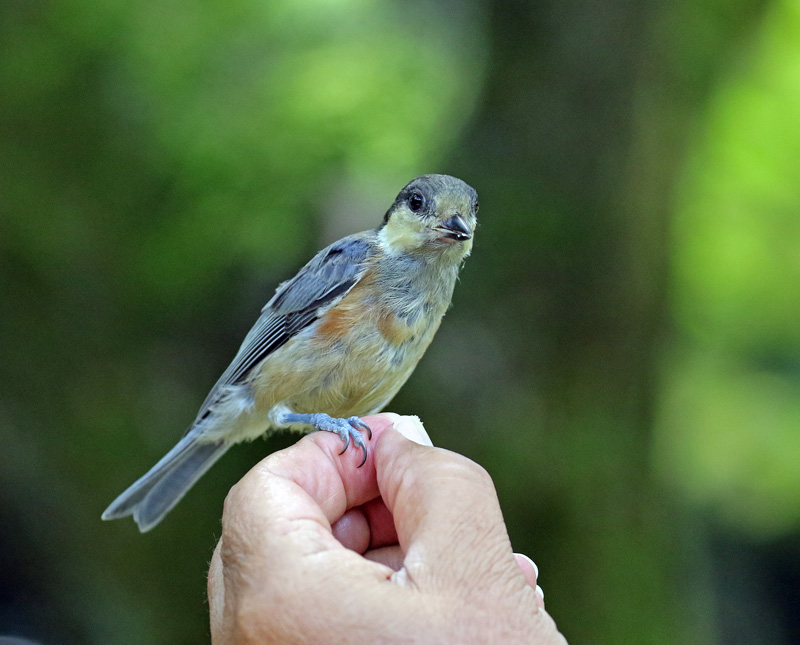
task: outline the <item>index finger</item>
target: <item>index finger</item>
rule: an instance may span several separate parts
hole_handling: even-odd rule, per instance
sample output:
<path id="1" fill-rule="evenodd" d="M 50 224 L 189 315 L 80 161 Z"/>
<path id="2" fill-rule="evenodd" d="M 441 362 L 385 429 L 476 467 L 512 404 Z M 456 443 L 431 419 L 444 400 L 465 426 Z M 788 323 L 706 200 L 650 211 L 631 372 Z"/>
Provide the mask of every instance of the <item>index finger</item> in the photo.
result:
<path id="1" fill-rule="evenodd" d="M 320 432 L 305 437 L 295 445 L 267 457 L 254 467 L 231 490 L 225 501 L 223 517 L 223 533 L 227 549 L 246 549 L 253 552 L 267 553 L 272 544 L 301 527 L 303 539 L 294 539 L 280 547 L 300 552 L 316 551 L 322 548 L 332 548 L 337 544 L 330 534 L 330 525 L 342 516 L 348 508 L 363 504 L 379 496 L 371 449 L 364 467 L 357 468 L 358 460 L 355 452 L 339 456 L 342 441 L 332 433 Z M 393 424 L 390 418 L 374 416 L 367 419 L 373 433 L 373 441 Z"/>

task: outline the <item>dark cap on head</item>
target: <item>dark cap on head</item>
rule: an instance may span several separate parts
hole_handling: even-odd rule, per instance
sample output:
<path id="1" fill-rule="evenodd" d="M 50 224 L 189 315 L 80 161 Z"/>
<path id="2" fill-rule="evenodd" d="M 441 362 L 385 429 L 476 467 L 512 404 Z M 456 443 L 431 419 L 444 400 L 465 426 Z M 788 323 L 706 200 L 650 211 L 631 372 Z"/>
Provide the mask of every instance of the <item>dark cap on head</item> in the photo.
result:
<path id="1" fill-rule="evenodd" d="M 408 202 L 412 210 L 421 212 L 434 207 L 435 197 L 445 194 L 464 196 L 472 205 L 477 205 L 477 192 L 470 186 L 460 179 L 449 175 L 439 174 L 427 174 L 416 178 L 409 182 L 399 193 L 395 201 L 385 215 L 384 223 L 388 220 L 392 212 L 402 203 Z M 418 200 L 418 196 L 423 199 Z"/>

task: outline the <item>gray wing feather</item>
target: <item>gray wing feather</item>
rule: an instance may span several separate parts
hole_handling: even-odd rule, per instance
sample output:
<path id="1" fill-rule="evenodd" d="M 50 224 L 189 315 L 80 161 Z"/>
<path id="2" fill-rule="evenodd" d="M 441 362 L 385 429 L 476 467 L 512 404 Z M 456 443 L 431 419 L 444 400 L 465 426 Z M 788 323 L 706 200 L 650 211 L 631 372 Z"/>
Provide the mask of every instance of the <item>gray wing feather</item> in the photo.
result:
<path id="1" fill-rule="evenodd" d="M 291 279 L 281 284 L 272 298 L 264 307 L 259 318 L 244 340 L 232 362 L 209 393 L 199 411 L 195 423 L 204 418 L 225 388 L 241 381 L 249 371 L 300 331 L 316 320 L 323 308 L 332 304 L 346 294 L 366 270 L 367 261 L 375 251 L 376 245 L 374 230 L 345 237 L 321 250 Z"/>

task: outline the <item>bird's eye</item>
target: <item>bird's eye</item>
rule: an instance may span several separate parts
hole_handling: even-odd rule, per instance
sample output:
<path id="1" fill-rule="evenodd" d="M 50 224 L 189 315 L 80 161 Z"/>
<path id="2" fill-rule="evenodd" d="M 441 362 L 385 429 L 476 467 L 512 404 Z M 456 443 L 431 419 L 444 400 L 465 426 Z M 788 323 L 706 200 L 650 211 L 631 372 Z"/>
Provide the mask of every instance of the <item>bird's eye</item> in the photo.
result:
<path id="1" fill-rule="evenodd" d="M 424 204 L 424 198 L 419 192 L 414 192 L 408 199 L 409 208 L 414 212 L 418 212 L 422 208 Z"/>
<path id="2" fill-rule="evenodd" d="M 477 200 L 474 204 L 474 213 L 477 215 L 479 211 L 479 203 Z"/>

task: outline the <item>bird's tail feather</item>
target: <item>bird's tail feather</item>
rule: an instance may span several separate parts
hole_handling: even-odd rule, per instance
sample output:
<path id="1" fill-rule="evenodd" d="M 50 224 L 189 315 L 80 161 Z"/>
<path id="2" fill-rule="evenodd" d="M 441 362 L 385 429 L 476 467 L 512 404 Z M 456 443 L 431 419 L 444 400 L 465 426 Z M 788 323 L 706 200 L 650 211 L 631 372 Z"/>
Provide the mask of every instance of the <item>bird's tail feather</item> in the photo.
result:
<path id="1" fill-rule="evenodd" d="M 158 524 L 205 472 L 223 455 L 230 445 L 223 441 L 209 443 L 200 441 L 200 433 L 190 432 L 149 471 L 118 497 L 103 513 L 102 519 L 107 520 L 121 518 L 132 514 L 141 532 L 148 531 Z"/>

